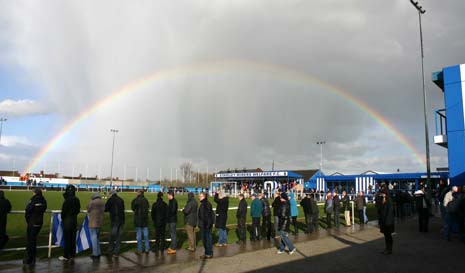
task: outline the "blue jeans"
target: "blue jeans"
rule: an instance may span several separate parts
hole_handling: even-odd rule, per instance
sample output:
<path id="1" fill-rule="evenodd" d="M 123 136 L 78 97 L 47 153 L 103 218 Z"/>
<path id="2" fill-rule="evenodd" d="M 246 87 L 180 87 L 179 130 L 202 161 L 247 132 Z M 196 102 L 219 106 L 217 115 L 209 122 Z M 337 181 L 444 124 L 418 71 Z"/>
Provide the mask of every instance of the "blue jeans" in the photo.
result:
<path id="1" fill-rule="evenodd" d="M 142 252 L 142 233 L 143 233 L 145 244 L 145 250 L 147 253 L 150 249 L 149 244 L 149 240 L 148 227 L 136 227 L 136 237 L 138 245 L 138 251 L 141 252 Z"/>
<path id="2" fill-rule="evenodd" d="M 122 223 L 120 224 L 111 224 L 109 240 L 108 253 L 111 254 L 119 254 L 121 241 L 123 230 L 123 225 Z"/>
<path id="3" fill-rule="evenodd" d="M 366 214 L 366 206 L 364 206 L 363 209 L 364 223 L 368 222 L 368 218 Z"/>
<path id="4" fill-rule="evenodd" d="M 220 228 L 216 229 L 218 230 L 218 238 L 219 236 L 218 243 L 221 244 L 227 244 L 227 233 L 226 229 Z"/>
<path id="5" fill-rule="evenodd" d="M 176 223 L 169 223 L 170 233 L 171 241 L 170 248 L 174 250 L 176 250 L 177 246 L 176 239 L 177 241 L 176 234 Z"/>
<path id="6" fill-rule="evenodd" d="M 205 255 L 212 256 L 213 256 L 213 246 L 211 229 L 201 229 L 202 239 L 203 244 L 205 249 Z"/>
<path id="7" fill-rule="evenodd" d="M 99 238 L 100 228 L 89 228 L 90 233 L 91 237 L 92 251 L 92 255 L 95 256 L 100 256 L 101 254 Z"/>
<path id="8" fill-rule="evenodd" d="M 290 251 L 294 250 L 295 247 L 294 246 L 288 237 L 288 233 L 282 230 L 280 230 L 279 233 L 281 238 L 281 242 L 279 248 L 280 251 L 284 251 L 286 246 L 287 246 L 288 250 Z"/>

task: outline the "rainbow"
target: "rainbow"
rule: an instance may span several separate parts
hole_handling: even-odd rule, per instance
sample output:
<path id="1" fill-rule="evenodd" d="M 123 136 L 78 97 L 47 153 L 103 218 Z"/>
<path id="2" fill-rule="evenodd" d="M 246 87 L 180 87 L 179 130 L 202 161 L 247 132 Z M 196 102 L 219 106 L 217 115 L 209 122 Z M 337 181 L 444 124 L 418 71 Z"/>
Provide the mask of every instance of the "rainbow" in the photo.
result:
<path id="1" fill-rule="evenodd" d="M 91 116 L 98 110 L 126 96 L 131 93 L 149 86 L 157 81 L 173 79 L 183 75 L 214 73 L 234 68 L 239 68 L 245 71 L 251 70 L 277 76 L 278 78 L 306 85 L 315 84 L 326 89 L 336 96 L 344 99 L 350 103 L 356 108 L 368 114 L 373 120 L 384 128 L 402 144 L 406 149 L 410 151 L 418 162 L 423 165 L 425 161 L 423 156 L 415 147 L 389 120 L 385 118 L 364 102 L 346 91 L 338 87 L 302 72 L 285 66 L 279 66 L 275 64 L 243 60 L 223 60 L 225 61 L 198 63 L 179 66 L 155 72 L 147 76 L 127 84 L 101 100 L 92 105 L 73 119 L 40 150 L 26 168 L 23 174 L 30 173 L 63 138 L 79 124 Z"/>

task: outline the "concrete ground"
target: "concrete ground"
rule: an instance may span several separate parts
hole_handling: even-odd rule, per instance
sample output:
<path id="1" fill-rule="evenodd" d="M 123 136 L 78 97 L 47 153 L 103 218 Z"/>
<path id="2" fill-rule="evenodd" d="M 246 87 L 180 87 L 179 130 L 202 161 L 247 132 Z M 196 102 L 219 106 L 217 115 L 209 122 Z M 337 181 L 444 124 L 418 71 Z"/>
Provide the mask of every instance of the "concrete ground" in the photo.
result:
<path id="1" fill-rule="evenodd" d="M 432 218 L 430 233 L 418 233 L 417 228 L 417 222 L 414 217 L 396 225 L 396 234 L 394 238 L 394 254 L 386 256 L 380 253 L 384 250 L 384 239 L 375 222 L 363 227 L 333 229 L 329 231 L 321 230 L 316 234 L 308 235 L 300 234 L 296 237 L 290 236 L 297 248 L 297 252 L 292 255 L 286 254 L 277 254 L 272 242 L 264 241 L 256 243 L 249 242 L 241 246 L 234 244 L 221 248 L 214 248 L 214 258 L 204 261 L 198 258 L 204 249 L 200 247 L 194 254 L 182 249 L 175 255 L 161 254 L 157 255 L 153 253 L 140 255 L 133 253 L 124 253 L 118 258 L 108 258 L 104 257 L 98 262 L 93 262 L 89 257 L 80 257 L 71 262 L 63 263 L 56 259 L 39 261 L 35 267 L 23 267 L 20 261 L 0 262 L 0 272 L 71 272 L 75 273 L 86 272 L 218 272 L 226 273 L 231 272 L 347 272 L 413 272 L 430 273 L 463 272 L 465 267 L 465 244 L 454 237 L 452 242 L 444 241 L 440 234 L 440 218 Z"/>

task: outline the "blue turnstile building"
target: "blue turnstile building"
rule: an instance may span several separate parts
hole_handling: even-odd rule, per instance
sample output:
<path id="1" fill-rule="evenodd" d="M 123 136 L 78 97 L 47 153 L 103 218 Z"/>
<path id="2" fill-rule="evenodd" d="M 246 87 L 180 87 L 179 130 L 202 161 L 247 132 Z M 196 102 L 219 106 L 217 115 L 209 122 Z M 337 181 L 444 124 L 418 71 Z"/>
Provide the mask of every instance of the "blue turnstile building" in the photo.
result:
<path id="1" fill-rule="evenodd" d="M 465 101 L 465 64 L 461 64 L 444 68 L 441 71 L 433 73 L 432 78 L 433 82 L 444 92 L 444 102 L 445 108 L 437 110 L 435 115 L 436 121 L 436 134 L 434 138 L 435 143 L 448 149 L 449 174 L 451 185 L 465 185 L 465 111 L 464 107 Z"/>

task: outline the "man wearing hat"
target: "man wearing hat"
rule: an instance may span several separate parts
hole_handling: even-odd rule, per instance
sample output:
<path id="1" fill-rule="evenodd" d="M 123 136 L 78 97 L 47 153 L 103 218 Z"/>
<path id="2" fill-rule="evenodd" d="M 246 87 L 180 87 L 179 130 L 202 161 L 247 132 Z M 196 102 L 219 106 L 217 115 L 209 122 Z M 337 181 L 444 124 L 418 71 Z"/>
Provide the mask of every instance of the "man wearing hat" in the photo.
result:
<path id="1" fill-rule="evenodd" d="M 124 200 L 118 196 L 115 190 L 110 190 L 110 197 L 107 201 L 105 205 L 105 212 L 109 212 L 110 216 L 110 220 L 111 224 L 108 250 L 107 255 L 113 255 L 114 258 L 118 257 L 120 249 L 120 244 L 124 226 L 125 220 L 125 214 L 124 212 L 125 208 L 124 204 Z"/>
<path id="2" fill-rule="evenodd" d="M 251 209 L 252 224 L 251 231 L 251 241 L 256 241 L 260 240 L 260 219 L 262 215 L 263 210 L 263 206 L 262 202 L 258 199 L 256 194 L 255 193 L 250 197 L 252 198 Z"/>

